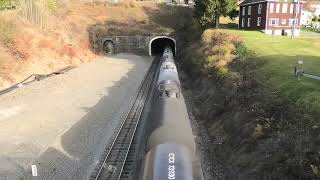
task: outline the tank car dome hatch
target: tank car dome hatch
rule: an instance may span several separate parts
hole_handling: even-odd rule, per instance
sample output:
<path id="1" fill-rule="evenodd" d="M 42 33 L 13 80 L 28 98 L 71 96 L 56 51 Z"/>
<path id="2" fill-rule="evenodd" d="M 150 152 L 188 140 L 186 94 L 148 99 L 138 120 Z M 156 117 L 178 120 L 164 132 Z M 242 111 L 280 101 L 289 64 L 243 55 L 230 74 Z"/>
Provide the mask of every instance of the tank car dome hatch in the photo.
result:
<path id="1" fill-rule="evenodd" d="M 164 52 L 165 53 L 172 53 L 172 51 L 170 47 L 166 46 Z"/>
<path id="2" fill-rule="evenodd" d="M 166 47 L 170 47 L 173 55 L 175 54 L 176 48 L 176 42 L 173 38 L 165 36 L 159 36 L 154 38 L 150 41 L 149 50 L 149 55 L 155 56 L 156 55 L 162 54 L 166 49 L 167 51 Z"/>
<path id="3" fill-rule="evenodd" d="M 179 98 L 180 96 L 180 90 L 179 86 L 176 82 L 168 80 L 166 80 L 164 81 L 159 83 L 157 90 L 158 90 L 158 97 L 163 98 Z"/>
<path id="4" fill-rule="evenodd" d="M 163 57 L 163 61 L 170 61 L 174 62 L 174 57 L 172 53 L 164 53 L 162 59 Z"/>
<path id="5" fill-rule="evenodd" d="M 172 62 L 164 62 L 163 64 L 162 62 L 161 69 L 164 70 L 172 70 L 177 71 L 175 64 Z"/>

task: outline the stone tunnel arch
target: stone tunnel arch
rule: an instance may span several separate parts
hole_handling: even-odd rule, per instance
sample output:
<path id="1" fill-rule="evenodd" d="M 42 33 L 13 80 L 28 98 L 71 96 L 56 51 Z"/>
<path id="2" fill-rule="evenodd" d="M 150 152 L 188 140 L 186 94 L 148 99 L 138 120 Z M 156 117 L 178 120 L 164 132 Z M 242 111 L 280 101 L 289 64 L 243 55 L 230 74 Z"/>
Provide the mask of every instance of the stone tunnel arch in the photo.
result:
<path id="1" fill-rule="evenodd" d="M 152 56 L 156 55 L 157 54 L 162 53 L 165 47 L 166 46 L 170 46 L 173 51 L 174 56 L 176 52 L 176 43 L 175 39 L 171 38 L 172 37 L 162 36 L 157 36 L 159 37 L 154 37 L 154 38 L 150 40 L 149 49 L 149 55 Z"/>

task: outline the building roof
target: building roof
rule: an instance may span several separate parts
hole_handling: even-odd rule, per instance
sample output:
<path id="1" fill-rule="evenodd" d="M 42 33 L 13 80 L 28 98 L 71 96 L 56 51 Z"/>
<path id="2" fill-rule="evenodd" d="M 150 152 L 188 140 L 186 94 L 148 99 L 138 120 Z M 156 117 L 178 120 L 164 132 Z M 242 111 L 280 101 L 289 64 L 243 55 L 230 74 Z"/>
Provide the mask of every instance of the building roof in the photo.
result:
<path id="1" fill-rule="evenodd" d="M 288 1 L 280 0 L 244 0 L 240 3 L 240 7 L 241 5 L 252 4 L 264 2 L 268 2 L 266 1 L 273 2 L 286 2 L 290 3 L 288 2 L 294 2 L 298 0 L 286 0 Z M 304 3 L 302 2 L 304 1 L 300 0 L 300 3 Z"/>
<path id="2" fill-rule="evenodd" d="M 268 0 L 245 0 L 243 1 L 242 1 L 240 5 L 249 4 L 254 3 L 265 2 Z"/>

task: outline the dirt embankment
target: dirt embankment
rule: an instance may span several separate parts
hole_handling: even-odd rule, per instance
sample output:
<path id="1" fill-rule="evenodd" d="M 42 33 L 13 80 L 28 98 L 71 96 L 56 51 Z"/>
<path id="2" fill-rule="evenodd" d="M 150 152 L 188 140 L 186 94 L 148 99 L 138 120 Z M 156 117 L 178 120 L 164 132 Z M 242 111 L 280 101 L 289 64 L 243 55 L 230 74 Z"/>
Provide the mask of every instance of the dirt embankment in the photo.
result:
<path id="1" fill-rule="evenodd" d="M 164 31 L 151 21 L 149 15 L 153 11 L 159 9 L 155 3 L 126 1 L 119 5 L 111 5 L 104 3 L 93 3 L 71 0 L 68 1 L 59 1 L 58 7 L 56 11 L 48 17 L 48 21 L 45 28 L 40 28 L 39 25 L 32 23 L 21 15 L 20 9 L 0 12 L 0 89 L 5 88 L 22 80 L 32 74 L 46 74 L 63 68 L 70 65 L 76 65 L 93 60 L 99 54 L 97 50 L 96 41 L 92 41 L 93 37 L 100 37 L 104 35 L 123 34 L 146 33 Z"/>
<path id="2" fill-rule="evenodd" d="M 288 98 L 282 96 L 269 85 L 267 80 L 260 77 L 258 72 L 260 67 L 264 66 L 266 62 L 257 61 L 254 52 L 249 51 L 242 40 L 235 36 L 218 30 L 208 30 L 201 35 L 194 33 L 200 31 L 195 22 L 189 21 L 184 25 L 186 29 L 181 33 L 177 32 L 180 44 L 178 51 L 178 57 L 180 68 L 184 73 L 180 73 L 185 92 L 191 100 L 195 117 L 206 129 L 211 141 L 206 142 L 217 159 L 203 158 L 207 161 L 221 162 L 225 169 L 223 179 L 308 179 L 312 180 L 319 178 L 320 160 L 319 148 L 320 136 L 320 125 L 317 120 L 320 116 L 319 112 L 312 112 L 306 107 L 296 105 Z M 215 171 L 211 168 L 204 171 Z M 211 157 L 209 153 L 207 157 Z M 212 179 L 220 179 L 216 177 Z"/>

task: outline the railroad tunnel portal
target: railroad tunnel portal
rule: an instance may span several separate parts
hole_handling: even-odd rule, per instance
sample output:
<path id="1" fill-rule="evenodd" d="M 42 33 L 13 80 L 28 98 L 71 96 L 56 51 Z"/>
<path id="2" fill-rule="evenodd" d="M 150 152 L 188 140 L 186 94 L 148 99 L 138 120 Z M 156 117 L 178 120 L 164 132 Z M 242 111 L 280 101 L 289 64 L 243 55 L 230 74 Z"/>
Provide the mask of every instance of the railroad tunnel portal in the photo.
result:
<path id="1" fill-rule="evenodd" d="M 175 55 L 176 51 L 176 43 L 175 39 L 165 36 L 157 36 L 159 37 L 154 37 L 154 38 L 150 40 L 149 51 L 149 55 L 153 56 L 159 54 L 163 52 L 165 47 L 168 46 L 170 46 L 172 50 L 174 55 Z"/>
<path id="2" fill-rule="evenodd" d="M 173 51 L 174 56 L 176 52 L 176 41 L 174 38 L 164 35 L 153 35 L 151 36 L 105 36 L 98 38 L 94 40 L 96 47 L 94 48 L 99 49 L 99 52 L 108 55 L 119 53 L 130 53 L 147 55 L 153 56 L 163 52 L 163 51 L 166 46 L 170 46 Z"/>

